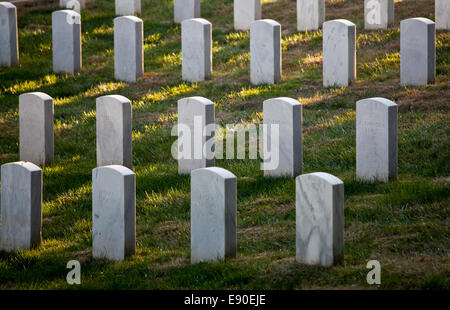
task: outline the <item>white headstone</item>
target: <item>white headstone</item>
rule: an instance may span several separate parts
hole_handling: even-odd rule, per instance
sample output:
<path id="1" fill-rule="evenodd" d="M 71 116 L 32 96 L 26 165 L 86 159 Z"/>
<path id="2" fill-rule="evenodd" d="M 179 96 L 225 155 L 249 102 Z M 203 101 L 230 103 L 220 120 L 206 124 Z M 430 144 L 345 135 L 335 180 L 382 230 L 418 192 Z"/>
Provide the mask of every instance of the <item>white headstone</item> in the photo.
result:
<path id="1" fill-rule="evenodd" d="M 282 69 L 281 64 L 281 26 L 277 21 L 266 19 L 251 22 L 250 31 L 250 67 L 251 83 L 255 85 L 264 84 L 273 84 L 276 82 L 281 80 L 281 73 Z"/>
<path id="2" fill-rule="evenodd" d="M 246 31 L 250 29 L 250 24 L 254 21 L 261 19 L 261 0 L 234 0 L 234 26 L 235 30 L 241 30 Z"/>
<path id="3" fill-rule="evenodd" d="M 369 181 L 381 181 L 386 182 L 391 179 L 395 179 L 397 175 L 397 159 L 398 155 L 397 146 L 397 105 L 393 102 L 384 98 L 371 98 L 361 100 L 356 103 L 356 175 L 358 180 Z"/>
<path id="4" fill-rule="evenodd" d="M 125 97 L 118 95 L 108 95 L 97 98 L 96 103 L 97 157 L 97 166 L 116 165 L 122 165 L 131 169 L 132 167 L 132 111 L 131 102 Z"/>
<path id="5" fill-rule="evenodd" d="M 181 98 L 178 102 L 178 172 L 181 174 L 188 174 L 195 169 L 214 166 L 215 161 L 214 158 L 214 128 L 209 129 L 206 127 L 213 127 L 215 122 L 215 116 L 214 103 L 206 98 L 200 97 Z"/>
<path id="6" fill-rule="evenodd" d="M 37 92 L 23 94 L 19 96 L 19 118 L 20 154 L 20 160 L 31 162 L 37 165 L 44 165 L 53 161 L 54 157 L 54 114 L 53 99 L 45 93 Z"/>
<path id="7" fill-rule="evenodd" d="M 336 20 L 328 21 L 323 24 L 323 83 L 324 87 L 335 86 L 339 87 L 348 86 L 350 82 L 356 80 L 356 25 L 347 20 L 340 19 Z"/>
<path id="8" fill-rule="evenodd" d="M 339 263 L 343 260 L 344 252 L 344 185 L 342 181 L 333 175 L 321 172 L 301 175 L 296 178 L 296 260 L 304 264 L 329 266 Z"/>
<path id="9" fill-rule="evenodd" d="M 196 18 L 200 18 L 200 0 L 174 0 L 174 19 L 175 23 L 180 23 L 185 20 L 188 19 Z"/>
<path id="10" fill-rule="evenodd" d="M 448 0 L 435 0 L 435 15 L 436 29 L 439 30 L 450 30 L 450 1 Z"/>
<path id="11" fill-rule="evenodd" d="M 394 23 L 394 0 L 364 0 L 365 29 L 371 30 L 374 29 L 386 29 Z"/>
<path id="12" fill-rule="evenodd" d="M 237 246 L 236 223 L 237 195 L 237 185 L 236 176 L 230 172 L 224 169 L 215 167 L 194 170 L 191 174 L 191 263 L 206 262 L 214 261 L 235 256 Z"/>
<path id="13" fill-rule="evenodd" d="M 60 0 L 59 3 L 60 8 L 76 11 L 78 13 L 80 13 L 82 8 L 83 10 L 86 6 L 86 0 Z"/>
<path id="14" fill-rule="evenodd" d="M 42 170 L 37 166 L 28 162 L 16 162 L 1 165 L 1 249 L 6 251 L 27 250 L 34 248 L 40 245 L 41 241 L 42 210 Z"/>
<path id="15" fill-rule="evenodd" d="M 79 13 L 71 10 L 60 10 L 52 13 L 52 20 L 53 64 L 53 71 L 56 73 L 61 73 L 74 74 L 80 72 L 82 69 L 82 58 L 81 35 L 81 17 Z"/>
<path id="16" fill-rule="evenodd" d="M 92 173 L 93 180 L 92 199 L 92 218 L 93 240 L 93 256 L 97 258 L 105 258 L 115 260 L 124 260 L 127 256 L 135 254 L 136 234 L 136 210 L 135 197 L 136 193 L 135 184 L 135 174 L 129 169 L 125 167 L 116 165 L 95 168 Z"/>
<path id="17" fill-rule="evenodd" d="M 264 175 L 276 177 L 283 176 L 295 177 L 302 173 L 302 106 L 300 102 L 291 98 L 282 97 L 266 100 L 263 104 L 263 115 L 265 127 L 263 137 L 265 146 L 271 149 L 278 146 L 278 152 L 270 152 L 274 156 L 278 155 L 278 160 L 273 158 L 264 162 Z M 273 132 L 269 126 L 279 126 L 278 135 L 272 136 Z M 273 139 L 278 139 L 278 143 L 274 143 Z"/>
<path id="18" fill-rule="evenodd" d="M 190 19 L 182 21 L 182 79 L 191 82 L 200 82 L 211 77 L 212 71 L 212 26 L 210 22 L 204 19 L 197 18 L 195 19 Z"/>
<path id="19" fill-rule="evenodd" d="M 120 16 L 133 15 L 137 15 L 141 14 L 141 0 L 115 0 L 115 7 L 116 15 Z"/>
<path id="20" fill-rule="evenodd" d="M 17 28 L 17 11 L 16 7 L 12 4 L 8 2 L 0 2 L 0 65 L 8 67 L 18 65 L 19 63 L 18 31 Z"/>
<path id="21" fill-rule="evenodd" d="M 297 31 L 307 31 L 318 30 L 322 25 L 325 20 L 325 0 L 297 0 Z"/>
<path id="22" fill-rule="evenodd" d="M 122 16 L 114 19 L 114 59 L 115 79 L 127 82 L 136 82 L 137 78 L 142 77 L 144 70 L 143 41 L 143 22 L 140 18 L 133 16 Z"/>
<path id="23" fill-rule="evenodd" d="M 401 85 L 419 86 L 426 85 L 435 81 L 436 67 L 435 69 L 436 56 L 435 39 L 436 35 L 435 30 L 435 23 L 428 19 L 424 18 L 412 18 L 401 21 L 400 28 L 400 65 Z"/>

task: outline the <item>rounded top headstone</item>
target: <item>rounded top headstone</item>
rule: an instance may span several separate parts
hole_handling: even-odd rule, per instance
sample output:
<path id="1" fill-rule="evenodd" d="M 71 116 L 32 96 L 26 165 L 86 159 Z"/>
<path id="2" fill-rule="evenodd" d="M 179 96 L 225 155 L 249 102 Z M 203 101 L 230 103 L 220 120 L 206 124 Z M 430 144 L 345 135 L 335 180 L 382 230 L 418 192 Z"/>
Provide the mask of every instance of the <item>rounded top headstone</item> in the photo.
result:
<path id="1" fill-rule="evenodd" d="M 130 169 L 126 167 L 119 165 L 110 165 L 106 166 L 103 166 L 95 168 L 93 171 L 94 174 L 103 173 L 110 173 L 114 175 L 124 176 L 135 175 L 135 173 Z"/>
<path id="2" fill-rule="evenodd" d="M 298 181 L 308 180 L 311 179 L 316 180 L 320 180 L 327 183 L 332 186 L 334 185 L 338 185 L 342 184 L 343 186 L 343 181 L 336 177 L 336 176 L 323 172 L 317 172 L 313 173 L 300 175 L 295 179 Z"/>
<path id="3" fill-rule="evenodd" d="M 234 174 L 227 170 L 219 167 L 207 167 L 209 168 L 204 168 L 196 169 L 191 171 L 191 177 L 194 177 L 200 175 L 204 175 L 208 177 L 209 178 L 218 177 L 222 179 L 233 179 L 237 177 Z"/>
<path id="4" fill-rule="evenodd" d="M 295 106 L 301 105 L 301 103 L 299 101 L 292 98 L 286 97 L 280 97 L 276 98 L 273 98 L 266 100 L 263 102 L 263 106 L 272 105 L 282 105 L 290 107 Z"/>
<path id="5" fill-rule="evenodd" d="M 23 161 L 19 161 L 17 162 L 7 163 L 1 166 L 2 169 L 6 168 L 19 169 L 17 168 L 31 172 L 42 171 L 42 169 L 36 165 L 30 162 Z"/>
<path id="6" fill-rule="evenodd" d="M 179 105 L 185 104 L 192 105 L 198 105 L 203 106 L 214 105 L 214 103 L 210 100 L 206 98 L 198 96 L 192 96 L 194 97 L 189 97 L 180 99 L 178 102 Z"/>

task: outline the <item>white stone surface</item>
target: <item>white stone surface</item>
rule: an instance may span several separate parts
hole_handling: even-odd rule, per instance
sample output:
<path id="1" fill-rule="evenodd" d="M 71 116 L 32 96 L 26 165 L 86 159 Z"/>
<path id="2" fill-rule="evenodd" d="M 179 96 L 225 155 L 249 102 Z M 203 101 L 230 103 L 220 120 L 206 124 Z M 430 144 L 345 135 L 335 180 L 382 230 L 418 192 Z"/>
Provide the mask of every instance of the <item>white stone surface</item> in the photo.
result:
<path id="1" fill-rule="evenodd" d="M 439 30 L 450 30 L 450 1 L 448 0 L 435 0 L 435 15 L 436 29 Z"/>
<path id="2" fill-rule="evenodd" d="M 295 177 L 302 173 L 302 106 L 299 101 L 291 98 L 280 97 L 267 100 L 263 102 L 263 122 L 267 127 L 267 133 L 263 134 L 264 143 L 270 147 L 274 147 L 273 140 L 278 139 L 277 145 L 279 146 L 278 157 L 278 164 L 276 168 L 272 167 L 271 161 L 264 162 L 264 175 L 276 177 L 283 176 Z M 279 137 L 275 135 L 274 138 L 271 134 L 270 126 L 279 126 Z"/>
<path id="3" fill-rule="evenodd" d="M 117 165 L 121 165 L 131 169 L 132 167 L 132 111 L 131 102 L 125 97 L 118 95 L 108 95 L 97 98 L 96 103 L 96 128 L 97 134 L 96 138 L 97 150 L 97 166 Z"/>
<path id="4" fill-rule="evenodd" d="M 386 29 L 394 24 L 394 0 L 364 0 L 365 29 L 371 30 L 374 29 Z"/>
<path id="5" fill-rule="evenodd" d="M 115 79 L 127 82 L 136 82 L 137 78 L 142 77 L 144 70 L 143 41 L 143 22 L 140 18 L 133 16 L 122 16 L 114 19 L 114 57 Z"/>
<path id="6" fill-rule="evenodd" d="M 127 257 L 135 253 L 136 237 L 136 208 L 135 197 L 136 193 L 135 184 L 135 174 L 129 169 L 125 167 L 117 165 L 113 165 L 95 168 L 92 173 L 93 180 L 92 199 L 93 255 L 95 258 L 105 258 L 115 260 L 123 260 Z"/>
<path id="7" fill-rule="evenodd" d="M 235 257 L 237 245 L 236 224 L 237 194 L 237 185 L 236 176 L 230 172 L 224 169 L 215 167 L 194 170 L 191 174 L 191 263 L 208 262 L 219 260 L 230 257 Z"/>
<path id="8" fill-rule="evenodd" d="M 339 87 L 348 86 L 350 82 L 356 80 L 356 25 L 347 20 L 340 19 L 336 20 L 328 21 L 323 24 L 323 83 L 324 87 L 336 86 Z"/>
<path id="9" fill-rule="evenodd" d="M 436 55 L 435 40 L 436 34 L 434 21 L 424 18 L 412 18 L 401 21 L 400 26 L 400 65 L 401 85 L 407 86 L 422 86 L 435 81 L 436 67 L 435 69 Z"/>
<path id="10" fill-rule="evenodd" d="M 115 9 L 116 15 L 120 16 L 133 15 L 137 15 L 141 14 L 141 0 L 115 0 Z"/>
<path id="11" fill-rule="evenodd" d="M 393 102 L 384 98 L 370 98 L 361 100 L 356 103 L 356 175 L 358 180 L 369 181 L 379 181 L 386 182 L 391 179 L 395 179 L 397 175 L 397 160 L 398 156 L 397 145 L 397 105 Z"/>
<path id="12" fill-rule="evenodd" d="M 179 174 L 188 174 L 195 169 L 214 166 L 215 161 L 214 158 L 214 130 L 208 131 L 206 127 L 215 124 L 215 111 L 213 102 L 203 97 L 190 97 L 181 99 L 178 102 L 178 170 Z M 213 144 L 211 148 L 208 147 L 209 144 Z M 204 153 L 203 149 L 207 150 Z"/>
<path id="13" fill-rule="evenodd" d="M 318 30 L 322 25 L 325 20 L 325 0 L 297 0 L 297 31 L 311 31 Z"/>
<path id="14" fill-rule="evenodd" d="M 61 73 L 74 74 L 80 72 L 82 69 L 82 58 L 81 35 L 81 16 L 77 12 L 70 10 L 60 10 L 52 13 L 52 27 L 53 71 L 56 73 Z"/>
<path id="15" fill-rule="evenodd" d="M 174 0 L 174 19 L 175 23 L 180 23 L 185 20 L 188 19 L 196 18 L 200 18 L 200 10 L 201 6 L 200 4 L 200 0 Z"/>
<path id="16" fill-rule="evenodd" d="M 301 175 L 296 178 L 296 260 L 304 264 L 329 266 L 339 263 L 343 261 L 344 251 L 344 185 L 342 181 L 333 175 L 321 172 Z"/>
<path id="17" fill-rule="evenodd" d="M 254 21 L 261 19 L 261 0 L 234 0 L 234 26 L 235 30 L 241 30 L 246 31 L 250 29 L 250 24 Z"/>
<path id="18" fill-rule="evenodd" d="M 37 165 L 44 165 L 53 161 L 54 157 L 54 114 L 53 99 L 45 93 L 37 92 L 23 94 L 19 96 L 19 124 L 20 160 L 32 162 Z"/>
<path id="19" fill-rule="evenodd" d="M 8 67 L 18 65 L 19 63 L 19 50 L 18 43 L 17 20 L 17 11 L 16 7 L 12 4 L 8 2 L 0 2 L 0 65 Z"/>
<path id="20" fill-rule="evenodd" d="M 86 0 L 60 0 L 59 3 L 60 8 L 64 9 L 73 10 L 80 14 L 82 8 L 83 10 L 86 6 Z"/>
<path id="21" fill-rule="evenodd" d="M 1 249 L 6 251 L 27 250 L 34 248 L 40 245 L 41 241 L 42 210 L 42 170 L 37 166 L 28 162 L 16 162 L 1 165 Z"/>
<path id="22" fill-rule="evenodd" d="M 273 84 L 276 82 L 281 80 L 281 73 L 282 69 L 281 62 L 281 26 L 277 21 L 266 19 L 251 22 L 250 31 L 250 67 L 251 83 L 255 85 L 264 84 Z"/>
<path id="23" fill-rule="evenodd" d="M 212 26 L 210 22 L 204 19 L 198 18 L 182 21 L 182 79 L 191 82 L 199 82 L 210 78 L 212 73 Z"/>

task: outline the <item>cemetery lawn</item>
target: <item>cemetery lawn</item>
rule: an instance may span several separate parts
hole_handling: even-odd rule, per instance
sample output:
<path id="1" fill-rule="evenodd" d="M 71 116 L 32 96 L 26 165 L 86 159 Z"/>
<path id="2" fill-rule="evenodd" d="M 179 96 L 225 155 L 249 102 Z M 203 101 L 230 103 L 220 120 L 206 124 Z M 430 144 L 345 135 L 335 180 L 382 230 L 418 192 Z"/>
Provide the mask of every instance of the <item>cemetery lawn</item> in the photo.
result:
<path id="1" fill-rule="evenodd" d="M 208 81 L 194 84 L 181 82 L 180 27 L 173 23 L 172 0 L 142 0 L 144 26 L 145 76 L 136 83 L 128 84 L 114 80 L 113 55 L 113 31 L 114 1 L 98 0 L 82 12 L 83 72 L 73 77 L 52 74 L 51 13 L 58 1 L 43 5 L 18 7 L 20 66 L 15 68 L 0 68 L 0 164 L 19 160 L 18 96 L 26 92 L 43 91 L 55 99 L 55 162 L 43 168 L 43 242 L 40 248 L 26 252 L 12 253 L 0 252 L 0 289 L 351 289 L 449 289 L 450 141 L 450 33 L 439 31 L 436 38 L 436 83 L 423 87 L 401 87 L 399 79 L 399 21 L 418 16 L 434 19 L 434 0 L 395 1 L 395 26 L 385 31 L 363 31 L 363 0 L 327 0 L 326 20 L 345 18 L 357 24 L 357 81 L 348 87 L 336 89 L 322 87 L 322 32 L 300 33 L 296 31 L 296 5 L 294 0 L 263 1 L 263 17 L 277 20 L 282 26 L 283 80 L 272 86 L 252 86 L 249 82 L 249 33 L 233 31 L 233 0 L 202 0 L 202 16 L 213 23 L 213 78 Z M 171 136 L 171 128 L 177 121 L 176 101 L 186 96 L 203 96 L 215 102 L 217 124 L 259 124 L 262 120 L 262 101 L 269 98 L 284 96 L 298 99 L 303 105 L 303 157 L 304 173 L 329 172 L 345 182 L 345 256 L 343 264 L 329 268 L 303 265 L 295 262 L 295 181 L 291 179 L 269 179 L 263 177 L 259 160 L 217 160 L 216 165 L 229 170 L 237 176 L 238 201 L 237 210 L 238 253 L 236 258 L 216 263 L 190 265 L 190 178 L 177 175 L 177 162 L 171 157 L 171 145 L 177 138 Z M 108 94 L 121 94 L 133 101 L 133 167 L 137 180 L 137 253 L 123 262 L 92 259 L 91 210 L 91 171 L 96 165 L 95 98 Z M 363 183 L 355 181 L 355 101 L 369 97 L 384 97 L 399 104 L 398 125 L 399 179 L 389 183 Z M 75 259 L 81 262 L 82 284 L 77 287 L 66 284 L 67 262 Z M 371 286 L 366 283 L 366 263 L 373 258 L 381 263 L 381 285 Z"/>

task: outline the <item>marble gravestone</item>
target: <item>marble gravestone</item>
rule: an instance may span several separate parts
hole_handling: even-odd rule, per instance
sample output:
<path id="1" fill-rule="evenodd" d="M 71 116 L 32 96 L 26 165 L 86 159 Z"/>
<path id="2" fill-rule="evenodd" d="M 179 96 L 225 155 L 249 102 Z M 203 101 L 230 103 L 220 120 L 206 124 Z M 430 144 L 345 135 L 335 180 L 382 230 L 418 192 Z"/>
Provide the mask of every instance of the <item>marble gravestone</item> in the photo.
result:
<path id="1" fill-rule="evenodd" d="M 42 211 L 42 170 L 31 162 L 18 162 L 8 163 L 1 166 L 1 249 L 6 251 L 27 250 L 40 246 L 41 241 Z"/>
<path id="2" fill-rule="evenodd" d="M 435 23 L 429 19 L 423 18 L 412 18 L 401 21 L 400 26 L 400 65 L 401 85 L 406 86 L 423 86 L 435 81 L 436 68 Z"/>
<path id="3" fill-rule="evenodd" d="M 263 166 L 265 176 L 274 176 L 272 177 L 284 176 L 295 177 L 302 173 L 302 106 L 300 102 L 294 99 L 281 97 L 267 100 L 263 102 L 263 117 L 264 129 L 263 140 L 265 145 L 264 148 L 270 148 L 274 156 L 278 155 L 278 158 L 265 159 Z M 272 136 L 273 132 L 269 126 L 279 126 L 278 135 Z M 277 152 L 271 149 L 279 147 Z M 279 142 L 276 143 L 275 139 Z"/>
<path id="4" fill-rule="evenodd" d="M 136 193 L 135 184 L 135 174 L 128 168 L 118 165 L 112 165 L 95 168 L 92 173 L 92 219 L 93 241 L 93 256 L 96 258 L 105 258 L 113 260 L 123 260 L 127 257 L 135 253 L 136 237 L 136 206 L 135 197 Z"/>
<path id="5" fill-rule="evenodd" d="M 97 166 L 117 165 L 121 165 L 131 169 L 132 167 L 132 111 L 131 102 L 125 97 L 118 95 L 108 95 L 97 98 L 96 103 L 96 129 L 97 133 L 96 137 L 97 151 Z"/>
<path id="6" fill-rule="evenodd" d="M 0 66 L 10 67 L 15 66 L 19 64 L 19 52 L 18 41 L 17 18 L 17 11 L 16 7 L 12 4 L 8 2 L 0 2 Z"/>
<path id="7" fill-rule="evenodd" d="M 82 68 L 82 58 L 81 35 L 81 17 L 79 13 L 71 10 L 60 10 L 52 13 L 52 27 L 53 71 L 56 73 L 60 73 L 73 74 L 81 72 Z"/>
<path id="8" fill-rule="evenodd" d="M 439 30 L 450 30 L 450 1 L 448 0 L 435 0 L 435 15 L 436 29 Z"/>
<path id="9" fill-rule="evenodd" d="M 138 78 L 143 76 L 144 68 L 143 43 L 143 22 L 140 18 L 133 16 L 122 16 L 114 19 L 114 70 L 116 79 L 127 82 L 135 82 Z"/>
<path id="10" fill-rule="evenodd" d="M 342 181 L 333 175 L 321 172 L 301 175 L 296 178 L 296 260 L 304 264 L 328 266 L 339 263 L 343 261 L 344 251 L 344 185 Z"/>
<path id="11" fill-rule="evenodd" d="M 237 185 L 236 176 L 230 172 L 224 169 L 215 167 L 193 170 L 191 174 L 191 263 L 205 262 L 209 262 L 231 257 L 235 257 L 237 245 L 236 222 L 237 198 Z"/>
<path id="12" fill-rule="evenodd" d="M 266 84 L 273 84 L 281 80 L 281 73 L 282 69 L 281 62 L 281 26 L 277 21 L 266 19 L 251 22 L 250 29 L 250 77 L 251 83 L 255 85 Z"/>
<path id="13" fill-rule="evenodd" d="M 176 23 L 180 23 L 185 20 L 188 19 L 196 18 L 200 18 L 200 0 L 174 0 L 174 22 Z"/>
<path id="14" fill-rule="evenodd" d="M 384 98 L 371 98 L 361 100 L 356 103 L 356 175 L 358 180 L 367 181 L 380 181 L 385 182 L 397 178 L 397 160 L 398 156 L 397 135 L 397 105 L 393 102 Z"/>
<path id="15" fill-rule="evenodd" d="M 202 168 L 214 166 L 215 160 L 214 155 L 214 141 L 215 137 L 214 133 L 215 115 L 214 103 L 206 98 L 200 97 L 181 98 L 178 102 L 178 124 L 177 128 L 178 134 L 178 174 L 189 174 L 192 170 Z"/>
<path id="16" fill-rule="evenodd" d="M 328 87 L 332 86 L 339 87 L 348 86 L 350 82 L 356 80 L 356 25 L 347 20 L 339 19 L 337 20 L 328 21 L 323 24 L 323 83 L 324 87 Z"/>
<path id="17" fill-rule="evenodd" d="M 37 92 L 32 92 L 19 95 L 19 128 L 20 160 L 31 162 L 37 165 L 45 165 L 53 161 L 54 157 L 54 114 L 53 99 L 45 93 Z"/>
<path id="18" fill-rule="evenodd" d="M 60 8 L 76 11 L 78 13 L 80 13 L 82 8 L 83 10 L 86 6 L 86 0 L 60 0 L 59 3 Z"/>
<path id="19" fill-rule="evenodd" d="M 191 82 L 199 82 L 210 78 L 212 73 L 212 26 L 210 22 L 204 19 L 198 18 L 182 21 L 182 79 Z"/>
<path id="20" fill-rule="evenodd" d="M 390 26 L 394 24 L 394 0 L 364 0 L 364 13 L 365 29 L 371 30 L 374 29 L 386 29 Z"/>
<path id="21" fill-rule="evenodd" d="M 115 12 L 117 16 L 136 15 L 142 14 L 141 13 L 141 0 L 115 0 Z"/>
<path id="22" fill-rule="evenodd" d="M 261 0 L 234 0 L 234 30 L 241 30 L 246 31 L 250 29 L 250 25 L 253 21 L 261 19 Z"/>
<path id="23" fill-rule="evenodd" d="M 297 31 L 312 31 L 317 30 L 321 27 L 325 20 L 325 0 L 297 0 Z"/>

